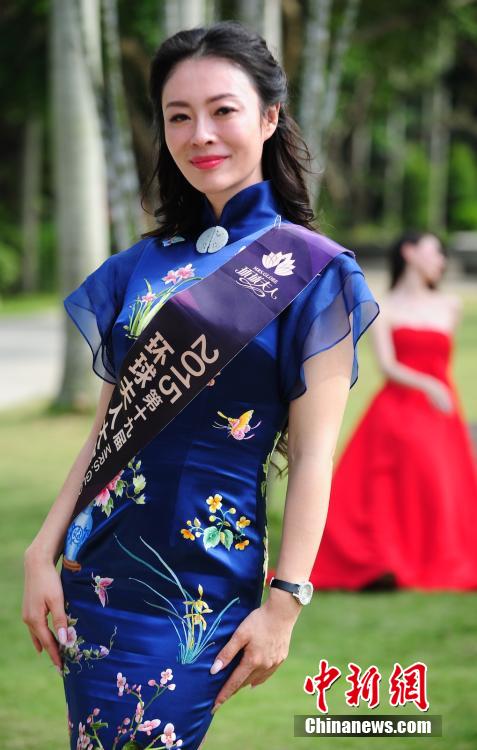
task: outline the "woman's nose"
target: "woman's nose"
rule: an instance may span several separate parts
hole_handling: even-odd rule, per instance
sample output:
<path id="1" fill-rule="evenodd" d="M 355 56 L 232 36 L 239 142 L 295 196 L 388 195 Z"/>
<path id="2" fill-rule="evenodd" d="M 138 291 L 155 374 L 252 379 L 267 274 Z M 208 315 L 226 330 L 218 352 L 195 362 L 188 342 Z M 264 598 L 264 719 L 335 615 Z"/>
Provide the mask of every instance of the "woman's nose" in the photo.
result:
<path id="1" fill-rule="evenodd" d="M 195 126 L 192 133 L 191 140 L 193 144 L 198 145 L 208 142 L 213 141 L 214 135 L 213 128 L 208 118 L 200 118 L 198 117 L 195 122 Z"/>

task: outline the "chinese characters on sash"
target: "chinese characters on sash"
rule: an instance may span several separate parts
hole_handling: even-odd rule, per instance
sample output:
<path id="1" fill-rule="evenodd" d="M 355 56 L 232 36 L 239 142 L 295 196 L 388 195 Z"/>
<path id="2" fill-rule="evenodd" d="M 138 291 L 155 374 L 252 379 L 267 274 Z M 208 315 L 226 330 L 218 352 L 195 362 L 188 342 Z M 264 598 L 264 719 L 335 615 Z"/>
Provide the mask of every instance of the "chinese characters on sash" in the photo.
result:
<path id="1" fill-rule="evenodd" d="M 120 380 L 118 386 L 120 400 L 115 404 L 111 402 L 107 414 L 99 431 L 93 459 L 83 481 L 85 485 L 91 480 L 93 472 L 98 471 L 109 454 L 120 451 L 126 444 L 139 424 L 147 422 L 149 415 L 164 406 L 174 404 L 190 389 L 192 379 L 203 375 L 210 369 L 207 377 L 212 377 L 215 373 L 215 368 L 209 368 L 220 357 L 218 348 L 208 351 L 206 333 L 201 334 L 171 363 L 176 351 L 160 330 L 156 330 L 150 337 Z"/>

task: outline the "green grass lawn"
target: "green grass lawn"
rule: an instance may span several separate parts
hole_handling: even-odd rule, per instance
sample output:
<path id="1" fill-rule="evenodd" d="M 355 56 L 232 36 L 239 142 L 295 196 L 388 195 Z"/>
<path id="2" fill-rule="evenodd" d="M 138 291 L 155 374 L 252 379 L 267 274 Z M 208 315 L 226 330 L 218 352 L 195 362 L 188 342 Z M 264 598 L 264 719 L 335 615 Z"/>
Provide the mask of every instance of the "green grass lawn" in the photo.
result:
<path id="1" fill-rule="evenodd" d="M 39 293 L 5 296 L 0 295 L 0 317 L 14 315 L 26 315 L 37 312 L 56 310 L 62 305 L 62 299 L 58 292 L 39 292 Z"/>
<path id="2" fill-rule="evenodd" d="M 302 692 L 305 675 L 317 673 L 320 657 L 341 668 L 343 675 L 328 693 L 329 713 L 349 713 L 344 700 L 345 676 L 348 660 L 365 668 L 374 663 L 382 673 L 380 708 L 369 713 L 419 713 L 413 706 L 398 710 L 388 706 L 387 681 L 395 660 L 404 667 L 419 659 L 428 665 L 428 695 L 431 714 L 443 715 L 443 738 L 399 738 L 398 747 L 472 750 L 477 746 L 475 661 L 477 657 L 476 619 L 477 603 L 475 594 L 435 593 L 424 595 L 412 592 L 355 594 L 317 592 L 312 604 L 304 610 L 294 630 L 289 658 L 266 683 L 251 693 L 249 687 L 242 690 L 219 710 L 209 731 L 206 750 L 242 750 L 318 748 L 329 750 L 367 748 L 365 738 L 293 738 L 293 714 L 317 713 L 315 699 Z M 89 430 L 90 416 L 47 415 L 44 401 L 0 414 L 2 513 L 0 529 L 0 557 L 2 576 L 0 619 L 1 655 L 0 707 L 1 733 L 0 750 L 64 750 L 68 747 L 62 682 L 46 656 L 35 651 L 20 617 L 23 573 L 22 552 L 33 537 Z M 475 345 L 477 303 L 466 302 L 465 318 L 457 337 L 454 372 L 467 419 L 477 422 L 477 404 L 474 397 L 477 368 Z M 340 439 L 339 450 L 380 382 L 369 349 L 366 336 L 360 344 L 360 378 L 352 390 Z M 285 484 L 272 481 L 269 498 L 270 565 L 276 560 Z M 390 738 L 373 738 L 372 750 L 380 750 Z"/>

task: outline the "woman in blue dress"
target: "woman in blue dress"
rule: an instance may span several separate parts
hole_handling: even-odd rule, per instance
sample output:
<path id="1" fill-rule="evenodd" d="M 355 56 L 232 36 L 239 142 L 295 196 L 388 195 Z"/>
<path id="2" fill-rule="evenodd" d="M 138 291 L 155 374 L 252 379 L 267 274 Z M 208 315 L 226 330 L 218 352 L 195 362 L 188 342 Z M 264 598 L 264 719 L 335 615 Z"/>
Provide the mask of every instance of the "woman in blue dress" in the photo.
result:
<path id="1" fill-rule="evenodd" d="M 163 42 L 152 60 L 150 90 L 159 147 L 155 174 L 160 189 L 159 229 L 109 258 L 64 299 L 65 308 L 93 349 L 93 369 L 104 381 L 92 429 L 44 523 L 25 554 L 26 577 L 23 616 L 37 651 L 46 650 L 64 679 L 71 748 L 200 748 L 216 708 L 243 686 L 263 683 L 287 657 L 293 626 L 311 595 L 306 583 L 314 562 L 325 521 L 335 447 L 349 390 L 357 378 L 356 342 L 380 310 L 352 253 L 340 252 L 308 286 L 218 373 L 170 423 L 142 448 L 70 524 L 70 517 L 124 358 L 148 321 L 175 293 L 204 279 L 240 251 L 244 244 L 281 221 L 314 228 L 304 177 L 306 150 L 287 108 L 286 77 L 261 37 L 233 22 L 183 31 Z M 274 447 L 289 457 L 289 479 L 276 581 L 262 604 L 267 565 L 266 474 Z M 62 554 L 64 558 L 60 576 L 54 565 Z M 240 318 L 241 309 L 230 309 L 229 314 Z"/>

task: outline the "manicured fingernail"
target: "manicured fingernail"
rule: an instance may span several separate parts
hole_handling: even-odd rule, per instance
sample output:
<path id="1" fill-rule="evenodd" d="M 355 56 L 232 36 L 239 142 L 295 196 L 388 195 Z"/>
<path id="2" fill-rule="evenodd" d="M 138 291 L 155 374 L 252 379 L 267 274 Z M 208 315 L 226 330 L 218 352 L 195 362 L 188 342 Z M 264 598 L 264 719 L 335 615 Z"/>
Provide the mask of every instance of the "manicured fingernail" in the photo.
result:
<path id="1" fill-rule="evenodd" d="M 211 674 L 215 674 L 221 670 L 223 666 L 223 662 L 219 659 L 216 659 L 211 668 L 210 671 Z"/>
<path id="2" fill-rule="evenodd" d="M 65 645 L 67 640 L 67 632 L 65 628 L 61 626 L 58 630 L 58 636 L 59 642 L 63 645 Z"/>

